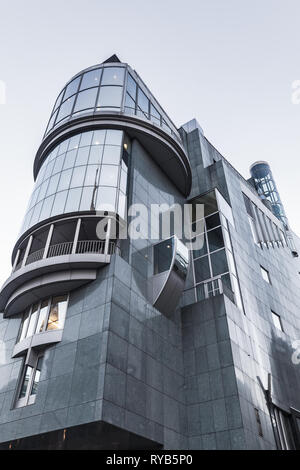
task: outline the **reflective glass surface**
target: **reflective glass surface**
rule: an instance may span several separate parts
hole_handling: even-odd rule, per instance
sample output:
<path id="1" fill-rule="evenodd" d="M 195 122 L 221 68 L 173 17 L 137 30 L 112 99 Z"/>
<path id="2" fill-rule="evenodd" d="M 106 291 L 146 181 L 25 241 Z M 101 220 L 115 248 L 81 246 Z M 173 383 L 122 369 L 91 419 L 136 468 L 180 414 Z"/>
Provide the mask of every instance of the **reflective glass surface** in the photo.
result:
<path id="1" fill-rule="evenodd" d="M 127 180 L 127 167 L 122 160 L 123 146 L 123 132 L 118 130 L 109 130 L 101 129 L 78 134 L 64 141 L 59 145 L 48 155 L 39 172 L 22 228 L 22 232 L 41 221 L 50 217 L 65 213 L 98 209 L 99 210 L 113 210 L 124 218 L 124 199 L 126 194 Z M 120 199 L 119 210 L 117 204 Z"/>
<path id="2" fill-rule="evenodd" d="M 59 95 L 56 101 L 48 123 L 46 134 L 48 133 L 55 127 L 66 122 L 67 120 L 78 117 L 84 113 L 94 113 L 106 111 L 123 111 L 127 114 L 134 115 L 151 121 L 156 125 L 163 128 L 167 132 L 180 141 L 180 139 L 177 129 L 147 89 L 140 80 L 136 79 L 128 71 L 126 74 L 126 67 L 122 65 L 118 66 L 101 66 L 81 74 L 70 82 L 62 91 Z M 124 96 L 124 109 L 123 106 L 123 94 Z"/>

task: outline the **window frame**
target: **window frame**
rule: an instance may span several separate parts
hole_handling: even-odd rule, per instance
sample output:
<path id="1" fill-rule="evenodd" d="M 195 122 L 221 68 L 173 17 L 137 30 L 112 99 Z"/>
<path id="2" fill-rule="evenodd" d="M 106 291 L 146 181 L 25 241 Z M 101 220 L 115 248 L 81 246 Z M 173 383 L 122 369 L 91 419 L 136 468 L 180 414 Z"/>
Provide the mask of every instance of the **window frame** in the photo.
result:
<path id="1" fill-rule="evenodd" d="M 36 318 L 34 324 L 33 331 L 33 335 L 27 336 L 31 319 L 32 312 L 35 305 L 37 305 L 36 303 L 27 308 L 23 313 L 22 319 L 19 330 L 17 338 L 16 344 L 27 339 L 27 338 L 53 330 L 47 330 L 51 308 L 52 302 L 54 298 L 62 296 L 66 296 L 66 312 L 68 308 L 69 298 L 69 293 L 62 293 L 64 294 L 50 296 L 48 299 L 47 311 L 45 316 L 45 320 L 42 331 L 36 331 L 38 326 L 41 312 L 41 308 L 43 304 L 48 298 L 43 299 L 38 302 L 38 306 Z M 23 326 L 26 320 L 28 319 L 25 332 L 23 338 L 21 339 L 23 328 Z M 59 329 L 59 331 L 63 329 L 64 325 Z M 29 310 L 28 316 L 26 315 Z M 65 318 L 64 321 L 65 323 Z"/>
<path id="2" fill-rule="evenodd" d="M 40 359 L 44 360 L 44 351 L 35 355 L 31 363 L 27 362 L 24 360 L 19 378 L 19 381 L 17 389 L 16 397 L 14 405 L 14 408 L 20 408 L 25 406 L 34 404 L 36 400 L 36 393 L 32 394 L 33 385 L 36 375 L 38 365 Z M 31 368 L 30 377 L 27 385 L 26 392 L 24 397 L 20 398 L 20 396 L 23 386 L 27 370 L 29 367 Z M 41 370 L 44 363 L 42 361 Z M 40 377 L 38 382 L 40 382 Z"/>

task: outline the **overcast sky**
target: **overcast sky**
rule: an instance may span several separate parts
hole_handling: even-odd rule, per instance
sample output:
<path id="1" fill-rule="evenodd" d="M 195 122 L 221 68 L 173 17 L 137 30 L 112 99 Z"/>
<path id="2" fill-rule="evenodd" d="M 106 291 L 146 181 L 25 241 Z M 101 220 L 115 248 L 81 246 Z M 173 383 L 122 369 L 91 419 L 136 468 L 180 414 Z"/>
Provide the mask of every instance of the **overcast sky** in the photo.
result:
<path id="1" fill-rule="evenodd" d="M 256 160 L 267 160 L 271 166 L 292 228 L 300 233 L 299 209 L 300 141 L 299 134 L 300 106 L 292 103 L 292 83 L 300 78 L 300 0 L 116 0 L 112 1 L 96 0 L 18 0 L 10 1 L 0 0 L 0 80 L 6 84 L 6 104 L 0 104 L 0 188 L 1 220 L 0 243 L 0 283 L 4 282 L 11 270 L 10 257 L 33 185 L 32 164 L 56 96 L 69 78 L 82 69 L 101 62 L 115 53 L 137 71 L 178 127 L 195 117 L 203 128 L 206 136 L 223 155 L 247 178 L 250 164 Z"/>

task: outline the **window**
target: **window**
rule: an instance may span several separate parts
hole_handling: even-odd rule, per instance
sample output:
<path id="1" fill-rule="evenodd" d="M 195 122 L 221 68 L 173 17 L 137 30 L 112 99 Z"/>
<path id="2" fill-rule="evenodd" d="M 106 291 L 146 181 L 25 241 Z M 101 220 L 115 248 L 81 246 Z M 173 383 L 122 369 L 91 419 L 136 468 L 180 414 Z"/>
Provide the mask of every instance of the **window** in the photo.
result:
<path id="1" fill-rule="evenodd" d="M 125 69 L 121 67 L 108 67 L 103 69 L 103 75 L 101 85 L 123 85 L 124 75 L 124 71 Z"/>
<path id="2" fill-rule="evenodd" d="M 70 96 L 77 92 L 79 84 L 81 77 L 77 77 L 69 83 L 69 84 L 66 88 L 66 90 L 64 96 L 64 100 L 65 100 Z"/>
<path id="3" fill-rule="evenodd" d="M 60 295 L 62 296 L 53 297 L 44 300 L 30 307 L 25 311 L 19 332 L 17 343 L 35 334 L 41 333 L 47 330 L 62 329 L 63 327 L 66 314 L 68 299 L 68 295 Z"/>
<path id="4" fill-rule="evenodd" d="M 98 88 L 92 88 L 87 90 L 86 90 L 78 94 L 74 110 L 74 113 L 78 112 L 78 111 L 90 108 L 94 108 L 98 90 Z"/>
<path id="5" fill-rule="evenodd" d="M 253 239 L 256 244 L 260 243 L 259 242 L 257 235 L 256 226 L 254 219 L 249 215 L 248 214 L 248 218 L 252 235 Z"/>
<path id="6" fill-rule="evenodd" d="M 282 323 L 280 315 L 279 315 L 273 311 L 271 311 L 272 315 L 273 322 L 276 328 L 282 331 L 284 331 L 282 325 Z"/>
<path id="7" fill-rule="evenodd" d="M 166 271 L 170 268 L 173 256 L 173 248 L 174 240 L 173 238 L 165 240 L 153 246 L 154 264 L 154 274 L 158 274 Z"/>
<path id="8" fill-rule="evenodd" d="M 259 412 L 260 411 L 256 408 L 254 408 L 256 420 L 258 429 L 258 433 L 260 437 L 263 437 L 263 434 L 261 422 Z"/>
<path id="9" fill-rule="evenodd" d="M 83 77 L 80 88 L 82 90 L 88 88 L 94 87 L 99 85 L 101 74 L 101 69 L 96 69 L 94 70 L 93 70 L 84 74 Z"/>
<path id="10" fill-rule="evenodd" d="M 271 284 L 269 273 L 269 271 L 264 268 L 265 267 L 260 266 L 262 276 L 264 280 L 270 284 Z"/>
<path id="11" fill-rule="evenodd" d="M 121 103 L 123 88 L 118 86 L 105 86 L 100 88 L 100 92 L 98 100 L 97 107 L 101 109 L 103 107 L 120 107 Z"/>
<path id="12" fill-rule="evenodd" d="M 21 378 L 18 393 L 16 404 L 17 408 L 32 404 L 34 403 L 38 388 L 43 361 L 43 355 L 33 355 L 33 358 L 31 358 L 30 364 L 24 364 L 24 366 L 20 378 Z"/>
<path id="13" fill-rule="evenodd" d="M 292 422 L 292 416 L 277 407 L 273 405 L 274 421 L 276 433 L 277 441 L 277 445 L 279 449 L 284 450 L 296 450 L 295 439 L 295 433 L 293 429 Z"/>

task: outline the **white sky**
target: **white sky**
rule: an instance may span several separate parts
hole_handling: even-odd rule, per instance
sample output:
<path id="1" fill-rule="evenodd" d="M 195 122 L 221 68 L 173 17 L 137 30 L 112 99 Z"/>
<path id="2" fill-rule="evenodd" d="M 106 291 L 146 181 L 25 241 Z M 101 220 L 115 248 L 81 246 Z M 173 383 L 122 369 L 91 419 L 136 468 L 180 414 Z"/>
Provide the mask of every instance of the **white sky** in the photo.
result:
<path id="1" fill-rule="evenodd" d="M 195 116 L 203 128 L 206 136 L 225 157 L 247 178 L 249 165 L 256 160 L 267 160 L 270 164 L 292 227 L 300 234 L 299 205 L 300 141 L 299 137 L 300 105 L 291 104 L 292 82 L 300 78 L 300 4 L 299 0 L 117 0 L 111 2 L 100 0 L 16 0 L 11 2 L 0 0 L 0 80 L 6 83 L 6 105 L 0 105 L 0 200 L 1 208 L 0 253 L 0 283 L 4 282 L 11 270 L 10 257 L 33 185 L 32 164 L 56 97 L 68 79 L 82 69 L 101 62 L 114 53 L 135 68 L 178 127 Z"/>

